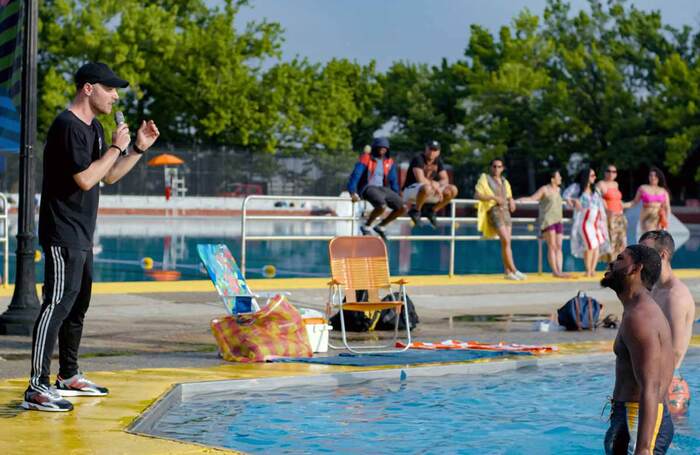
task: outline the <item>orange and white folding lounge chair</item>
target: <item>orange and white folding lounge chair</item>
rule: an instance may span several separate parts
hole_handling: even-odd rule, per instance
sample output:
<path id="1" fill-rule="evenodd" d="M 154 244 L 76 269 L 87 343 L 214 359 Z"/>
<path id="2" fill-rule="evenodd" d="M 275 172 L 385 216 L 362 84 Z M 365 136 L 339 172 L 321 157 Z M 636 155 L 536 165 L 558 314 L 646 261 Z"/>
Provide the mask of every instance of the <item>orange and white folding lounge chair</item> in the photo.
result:
<path id="1" fill-rule="evenodd" d="M 407 308 L 406 281 L 402 279 L 394 282 L 390 280 L 387 250 L 383 241 L 376 237 L 334 237 L 329 244 L 329 254 L 332 279 L 329 283 L 329 301 L 327 307 L 327 316 L 330 320 L 330 313 L 337 308 L 340 312 L 341 331 L 344 347 L 353 353 L 382 353 L 406 351 L 411 344 L 410 323 Z M 402 308 L 405 321 L 407 343 L 404 348 L 394 349 L 398 336 L 399 316 L 396 320 L 393 342 L 387 345 L 348 345 L 343 310 L 364 312 L 390 309 L 391 307 L 400 315 Z M 401 300 L 381 301 L 380 290 L 394 296 L 392 285 L 397 288 Z M 368 302 L 356 302 L 356 292 L 360 290 L 367 290 Z M 328 344 L 336 350 L 344 348 Z"/>

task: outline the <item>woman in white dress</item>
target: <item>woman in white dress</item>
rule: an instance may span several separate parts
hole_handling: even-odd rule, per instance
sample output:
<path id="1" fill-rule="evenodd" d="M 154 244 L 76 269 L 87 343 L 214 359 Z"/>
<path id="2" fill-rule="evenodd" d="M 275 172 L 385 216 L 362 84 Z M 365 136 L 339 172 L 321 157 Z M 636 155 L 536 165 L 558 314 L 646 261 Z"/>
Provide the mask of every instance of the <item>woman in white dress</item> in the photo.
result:
<path id="1" fill-rule="evenodd" d="M 585 277 L 594 277 L 596 265 L 601 254 L 609 253 L 610 249 L 604 200 L 595 186 L 596 175 L 594 170 L 588 168 L 579 173 L 578 182 L 571 185 L 564 191 L 564 198 L 575 207 L 571 236 L 571 255 L 584 259 Z"/>

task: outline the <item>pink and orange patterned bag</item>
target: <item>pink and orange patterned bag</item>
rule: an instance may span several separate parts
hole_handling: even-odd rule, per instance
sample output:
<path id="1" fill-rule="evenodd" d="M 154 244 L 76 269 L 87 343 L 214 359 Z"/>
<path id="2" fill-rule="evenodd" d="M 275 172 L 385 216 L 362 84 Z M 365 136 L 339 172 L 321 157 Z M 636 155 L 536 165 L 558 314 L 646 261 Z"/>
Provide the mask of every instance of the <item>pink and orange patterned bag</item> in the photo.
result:
<path id="1" fill-rule="evenodd" d="M 278 357 L 312 357 L 312 350 L 299 311 L 287 301 L 286 297 L 282 295 L 276 295 L 258 312 L 218 318 L 211 320 L 211 328 L 223 359 L 228 361 L 241 362 L 261 362 Z"/>

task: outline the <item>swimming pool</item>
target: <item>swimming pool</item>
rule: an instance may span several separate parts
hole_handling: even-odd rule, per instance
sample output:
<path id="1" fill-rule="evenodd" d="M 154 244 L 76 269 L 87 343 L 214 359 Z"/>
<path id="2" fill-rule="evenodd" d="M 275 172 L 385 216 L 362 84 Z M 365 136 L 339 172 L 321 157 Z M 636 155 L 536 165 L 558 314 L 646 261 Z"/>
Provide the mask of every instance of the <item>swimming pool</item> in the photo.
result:
<path id="1" fill-rule="evenodd" d="M 141 266 L 142 259 L 148 257 L 154 260 L 156 269 L 173 269 L 181 272 L 181 279 L 207 279 L 200 264 L 196 248 L 197 243 L 226 243 L 236 259 L 240 260 L 240 223 L 238 219 L 178 217 L 103 216 L 99 218 L 97 227 L 94 275 L 96 281 L 147 281 L 152 279 Z M 248 243 L 248 277 L 255 278 L 263 277 L 263 266 L 274 265 L 277 277 L 324 277 L 328 275 L 327 241 L 253 241 Z M 449 243 L 432 241 L 390 241 L 388 245 L 391 273 L 395 275 L 446 275 L 449 267 Z M 502 273 L 499 242 L 494 240 L 460 241 L 456 245 L 455 274 Z M 251 224 L 251 234 L 274 235 L 337 235 L 328 223 L 314 221 L 305 223 L 271 222 Z M 673 265 L 677 268 L 700 268 L 700 225 L 690 226 L 691 238 L 674 254 Z M 514 258 L 520 270 L 530 274 L 537 271 L 537 243 L 532 241 L 513 241 Z M 569 255 L 569 242 L 564 241 L 565 271 L 583 270 L 583 262 Z M 12 235 L 10 247 L 10 281 L 14 283 L 16 238 Z M 430 235 L 436 232 L 430 226 L 412 230 L 413 235 Z M 411 230 L 406 224 L 393 227 L 391 233 L 409 234 Z M 458 235 L 474 235 L 475 231 L 473 226 L 461 226 Z M 43 281 L 43 260 L 36 265 L 37 281 Z M 533 234 L 526 226 L 519 226 L 518 234 Z M 438 232 L 448 234 L 447 226 Z M 545 272 L 549 271 L 545 261 Z M 601 262 L 599 270 L 605 268 Z"/>
<path id="2" fill-rule="evenodd" d="M 395 370 L 395 379 L 377 379 L 343 387 L 306 385 L 265 391 L 247 390 L 240 386 L 236 392 L 212 394 L 185 400 L 164 412 L 151 431 L 156 435 L 255 453 L 384 453 L 575 454 L 601 453 L 609 412 L 605 399 L 612 392 L 614 364 L 609 360 L 589 363 L 547 364 L 541 367 L 528 367 L 496 374 L 449 375 L 432 377 L 414 376 L 411 369 L 403 381 Z M 700 413 L 692 406 L 688 416 L 675 422 L 676 432 L 669 454 L 700 453 Z M 692 352 L 686 359 L 684 371 L 693 395 L 700 393 L 700 354 Z"/>

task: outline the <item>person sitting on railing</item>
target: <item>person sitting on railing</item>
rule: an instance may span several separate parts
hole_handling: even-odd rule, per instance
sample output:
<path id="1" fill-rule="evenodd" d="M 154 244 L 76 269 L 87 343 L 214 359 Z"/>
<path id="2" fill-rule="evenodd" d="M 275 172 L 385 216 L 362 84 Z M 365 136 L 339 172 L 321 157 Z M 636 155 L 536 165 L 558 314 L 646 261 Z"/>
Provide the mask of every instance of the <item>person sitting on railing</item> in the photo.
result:
<path id="1" fill-rule="evenodd" d="M 518 271 L 514 263 L 511 246 L 512 227 L 511 212 L 515 212 L 515 204 L 509 182 L 502 175 L 504 168 L 504 159 L 496 158 L 490 162 L 490 174 L 483 173 L 478 180 L 475 190 L 475 196 L 479 201 L 477 205 L 477 228 L 485 238 L 499 237 L 501 244 L 501 251 L 505 272 L 505 278 L 512 280 L 524 280 L 528 276 Z"/>
<path id="2" fill-rule="evenodd" d="M 359 228 L 364 235 L 371 235 L 372 231 L 386 241 L 385 227 L 405 212 L 403 201 L 399 194 L 398 172 L 394 161 L 390 157 L 390 144 L 387 138 L 380 137 L 373 140 L 371 153 L 361 155 L 350 176 L 347 188 L 354 202 L 358 202 L 361 198 L 368 201 L 374 208 L 367 220 L 365 225 Z M 393 210 L 379 224 L 373 227 L 373 223 L 383 214 L 387 206 Z"/>
<path id="3" fill-rule="evenodd" d="M 437 213 L 456 197 L 458 192 L 456 186 L 450 184 L 448 175 L 440 155 L 440 145 L 438 141 L 432 140 L 426 143 L 424 152 L 414 157 L 410 163 L 403 191 L 403 198 L 408 206 L 414 203 L 414 207 L 409 210 L 408 214 L 415 226 L 420 226 L 421 213 L 427 218 L 433 227 L 437 229 Z M 423 213 L 424 203 L 435 204 L 429 208 Z"/>
<path id="4" fill-rule="evenodd" d="M 557 169 L 549 173 L 550 179 L 549 183 L 539 188 L 532 196 L 526 197 L 518 198 L 516 202 L 539 201 L 539 207 L 538 222 L 541 233 L 546 242 L 548 250 L 547 258 L 554 277 L 561 278 L 570 278 L 570 275 L 563 273 L 563 252 L 562 248 L 563 240 L 563 203 L 560 186 L 562 181 L 562 177 Z"/>

